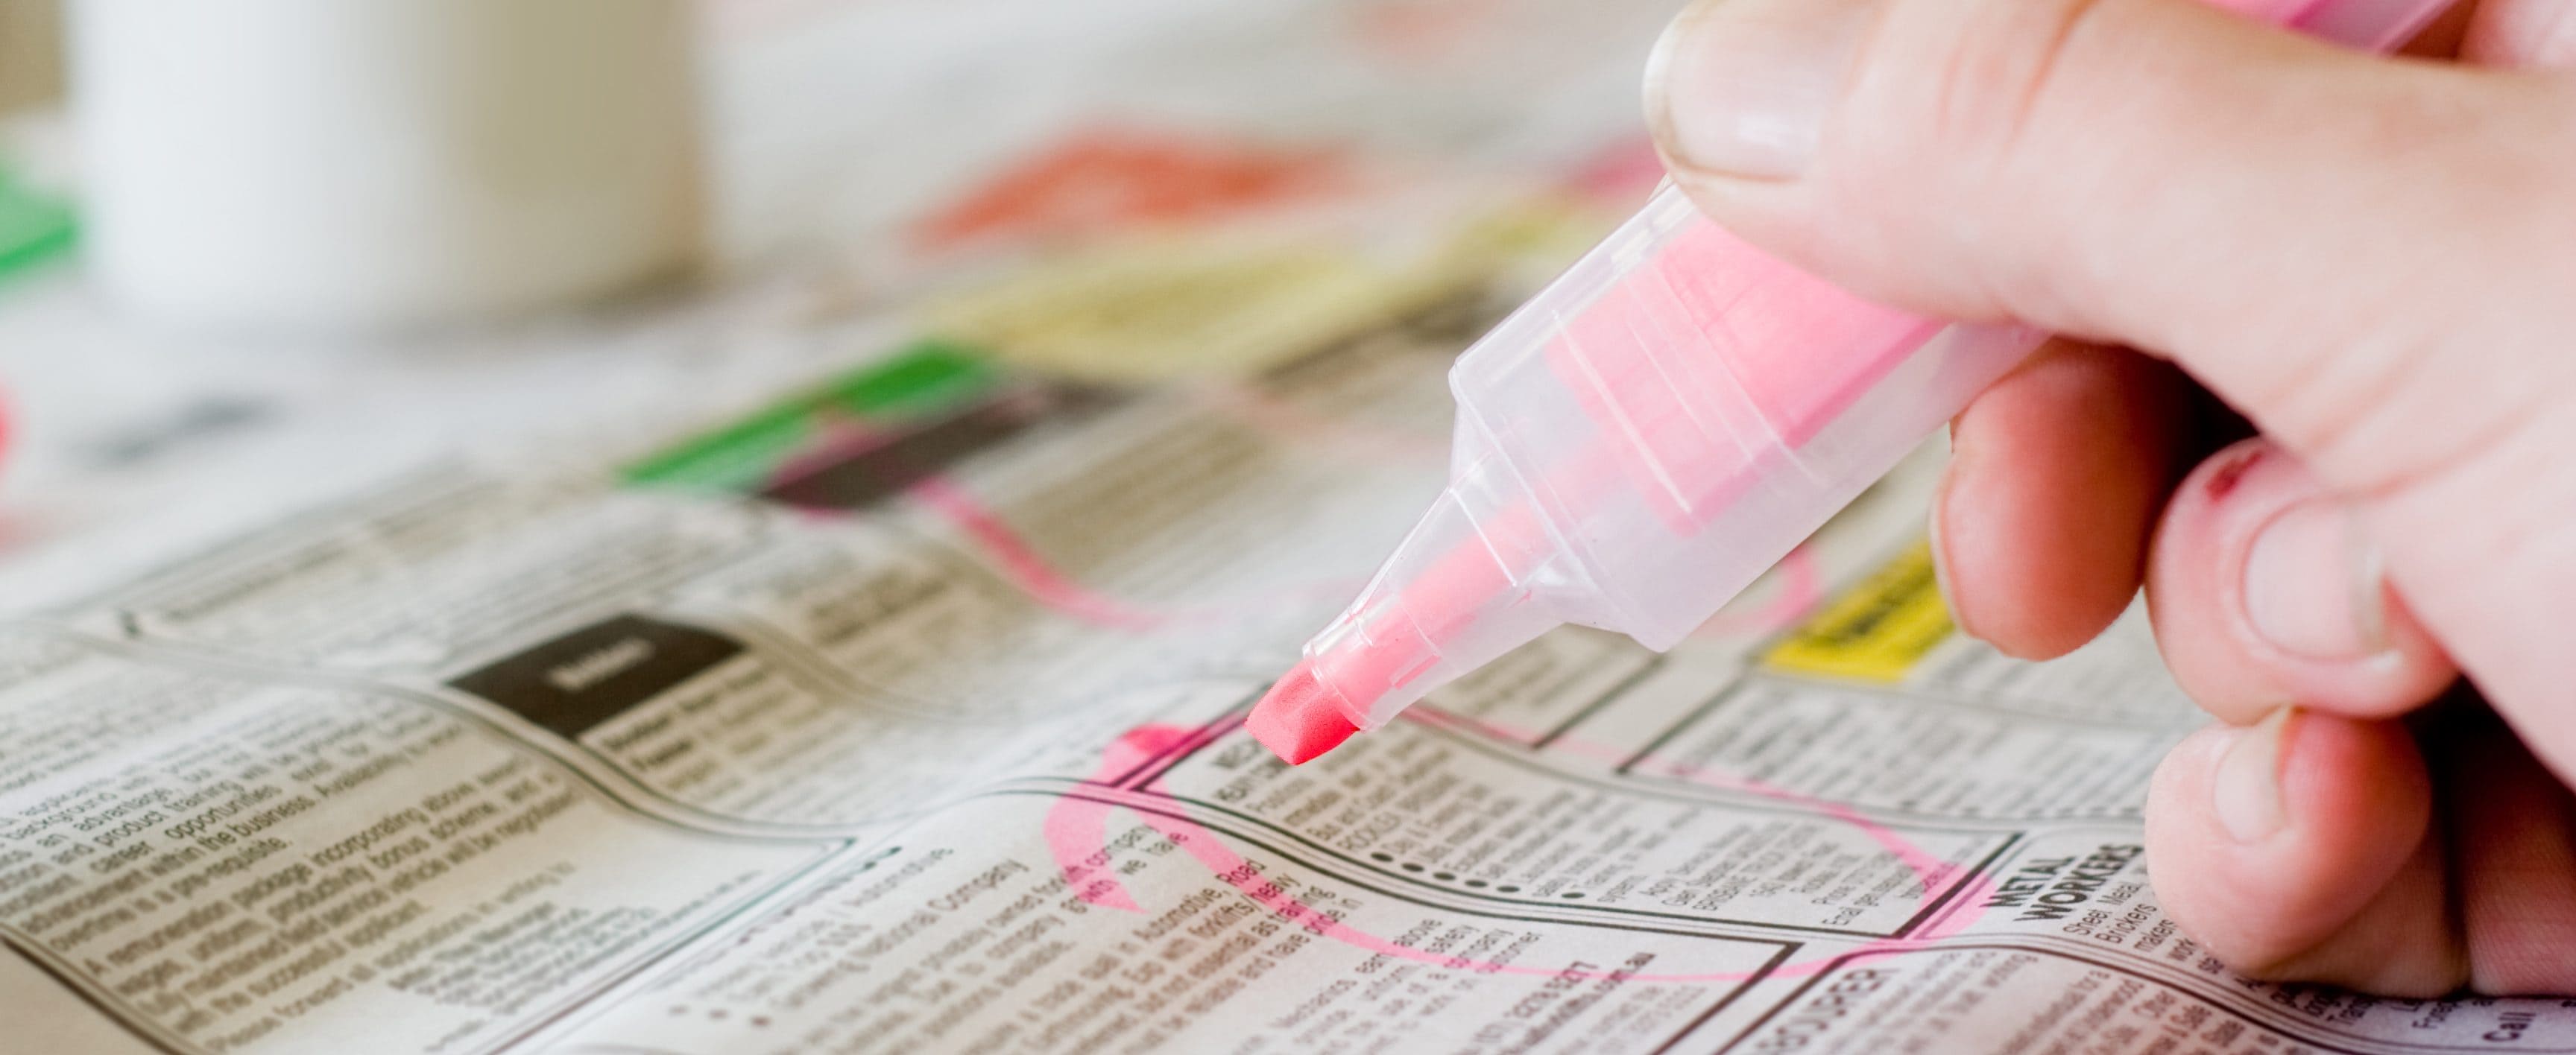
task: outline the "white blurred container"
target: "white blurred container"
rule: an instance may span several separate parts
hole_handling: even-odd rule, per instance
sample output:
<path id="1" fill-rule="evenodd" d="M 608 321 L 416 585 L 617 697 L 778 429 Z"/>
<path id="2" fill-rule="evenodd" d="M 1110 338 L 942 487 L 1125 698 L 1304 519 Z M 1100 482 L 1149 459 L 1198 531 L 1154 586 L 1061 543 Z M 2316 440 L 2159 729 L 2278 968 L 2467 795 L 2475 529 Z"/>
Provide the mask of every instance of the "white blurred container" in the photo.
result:
<path id="1" fill-rule="evenodd" d="M 242 327 L 381 330 L 465 321 L 579 300 L 685 270 L 698 256 L 703 226 L 690 3 L 666 0 L 71 0 L 71 91 L 82 150 L 86 253 L 95 278 L 120 303 L 169 321 Z"/>

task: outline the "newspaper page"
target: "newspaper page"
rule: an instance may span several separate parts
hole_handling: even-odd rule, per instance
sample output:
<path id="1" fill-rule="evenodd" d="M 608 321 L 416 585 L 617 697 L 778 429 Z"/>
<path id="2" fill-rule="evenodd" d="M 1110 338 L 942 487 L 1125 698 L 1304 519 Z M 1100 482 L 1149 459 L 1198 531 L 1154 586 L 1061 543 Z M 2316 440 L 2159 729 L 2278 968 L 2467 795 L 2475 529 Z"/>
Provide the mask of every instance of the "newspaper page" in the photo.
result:
<path id="1" fill-rule="evenodd" d="M 2147 881 L 2137 806 L 2156 756 L 2196 723 L 2136 619 L 2053 665 L 2014 662 L 1954 633 L 1917 534 L 1924 465 L 1899 473 L 1672 655 L 1579 627 L 1553 633 L 1314 764 L 1286 768 L 1241 733 L 1242 713 L 1432 494 L 1443 467 L 1445 363 L 1508 299 L 1469 278 L 1281 354 L 1246 381 L 1138 388 L 1022 368 L 985 347 L 925 339 L 734 421 L 618 461 L 458 461 L 265 529 L 0 635 L 0 994 L 14 1011 L 7 1048 L 48 1052 L 1413 1052 L 2402 1052 L 2576 1049 L 2576 1016 L 2557 1001 L 2393 1001 L 2237 979 L 2165 918 Z"/>
<path id="2" fill-rule="evenodd" d="M 1491 271 L 1447 270 L 1318 327 L 1311 284 L 1284 314 L 1263 281 L 1091 318 L 1034 358 L 1004 348 L 1047 341 L 1024 296 L 977 307 L 1003 344 L 947 338 L 850 351 L 851 369 L 748 414 L 608 459 L 564 452 L 448 462 L 272 525 L 82 602 L 0 628 L 0 1048 L 39 1052 L 1292 1052 L 2251 1052 L 2576 1051 L 2576 1014 L 2555 1000 L 2389 1000 L 2234 977 L 2159 911 L 2141 852 L 2139 805 L 2154 760 L 2196 722 L 2135 617 L 2062 662 L 2013 662 L 1955 633 L 1918 534 L 1930 458 L 1893 476 L 1683 646 L 1662 656 L 1583 628 L 1549 635 L 1309 766 L 1286 768 L 1240 731 L 1241 715 L 1438 488 L 1446 446 L 1445 364 L 1512 299 Z M 1140 386 L 1065 367 L 1068 354 L 1219 309 L 1236 326 L 1289 317 L 1235 379 Z"/>

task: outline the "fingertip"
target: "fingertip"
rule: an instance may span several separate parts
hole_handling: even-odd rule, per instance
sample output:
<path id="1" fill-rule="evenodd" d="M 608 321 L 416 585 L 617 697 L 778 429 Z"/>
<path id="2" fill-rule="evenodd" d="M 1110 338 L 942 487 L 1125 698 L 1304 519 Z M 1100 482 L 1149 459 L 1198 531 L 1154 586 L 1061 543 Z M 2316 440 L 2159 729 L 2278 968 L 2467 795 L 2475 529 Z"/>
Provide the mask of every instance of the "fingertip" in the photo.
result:
<path id="1" fill-rule="evenodd" d="M 2369 984 L 2382 990 L 2440 991 L 2456 984 L 2461 966 L 2442 894 L 2441 860 L 2431 840 L 2432 787 L 2413 740 L 2401 725 L 2300 712 L 2248 727 L 2214 726 L 2193 735 L 2170 754 L 2153 779 L 2147 818 L 2147 846 L 2159 901 L 2191 935 L 2231 967 L 2259 977 Z M 2246 804 L 2245 755 L 2252 748 L 2272 778 L 2274 823 L 2248 830 Z"/>
<path id="2" fill-rule="evenodd" d="M 2461 57 L 2475 64 L 2524 68 L 2552 68 L 2576 66 L 2576 6 L 2561 0 L 2487 0 L 2477 5 L 2459 43 Z"/>
<path id="3" fill-rule="evenodd" d="M 2175 491 L 2154 537 L 2146 578 L 2150 613 L 2165 660 L 2183 688 L 2213 714 L 2241 724 L 2285 703 L 2358 718 L 2382 718 L 2408 711 L 2435 696 L 2457 676 L 2449 656 L 2384 580 L 2368 526 L 2354 509 L 2330 493 L 2290 456 L 2262 438 L 2238 443 L 2205 460 Z"/>
<path id="4" fill-rule="evenodd" d="M 2124 612 L 2140 585 L 2151 526 L 2174 477 L 2184 383 L 2170 367 L 2132 353 L 2055 341 L 1977 399 L 1953 425 L 1953 455 L 1932 510 L 1934 550 L 1945 594 L 1963 631 L 2017 658 L 2044 659 L 2067 653 L 2090 640 Z"/>

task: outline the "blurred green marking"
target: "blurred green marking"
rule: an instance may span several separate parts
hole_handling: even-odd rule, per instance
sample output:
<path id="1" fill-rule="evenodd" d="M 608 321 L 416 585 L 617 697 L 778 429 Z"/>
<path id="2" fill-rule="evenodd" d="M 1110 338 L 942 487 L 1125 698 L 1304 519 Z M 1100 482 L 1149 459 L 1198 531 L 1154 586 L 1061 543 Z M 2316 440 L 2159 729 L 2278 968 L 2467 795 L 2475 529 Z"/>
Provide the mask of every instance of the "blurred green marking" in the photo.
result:
<path id="1" fill-rule="evenodd" d="M 52 259 L 68 249 L 76 237 L 76 224 L 70 208 L 62 202 L 23 188 L 5 171 L 0 171 L 0 277 Z"/>
<path id="2" fill-rule="evenodd" d="M 782 462 L 806 447 L 833 416 L 856 417 L 879 423 L 901 423 L 949 409 L 985 394 L 1000 376 L 991 365 L 962 346 L 930 339 L 913 345 L 891 359 L 862 369 L 758 412 L 738 422 L 684 442 L 627 467 L 620 475 L 628 483 L 735 492 L 758 490 Z"/>

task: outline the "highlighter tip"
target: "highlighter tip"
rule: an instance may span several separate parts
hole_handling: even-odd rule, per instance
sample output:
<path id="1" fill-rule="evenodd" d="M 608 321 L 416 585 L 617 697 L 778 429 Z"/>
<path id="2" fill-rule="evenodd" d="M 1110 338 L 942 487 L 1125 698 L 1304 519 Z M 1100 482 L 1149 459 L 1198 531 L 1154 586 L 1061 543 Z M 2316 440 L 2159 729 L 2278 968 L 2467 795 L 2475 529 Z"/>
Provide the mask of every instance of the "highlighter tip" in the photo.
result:
<path id="1" fill-rule="evenodd" d="M 1254 738 L 1290 765 L 1298 765 L 1332 750 L 1358 731 L 1334 702 L 1338 695 L 1321 683 L 1307 664 L 1301 662 L 1271 688 L 1252 710 L 1245 723 Z"/>

